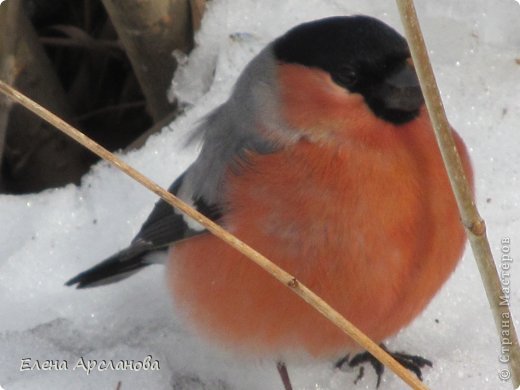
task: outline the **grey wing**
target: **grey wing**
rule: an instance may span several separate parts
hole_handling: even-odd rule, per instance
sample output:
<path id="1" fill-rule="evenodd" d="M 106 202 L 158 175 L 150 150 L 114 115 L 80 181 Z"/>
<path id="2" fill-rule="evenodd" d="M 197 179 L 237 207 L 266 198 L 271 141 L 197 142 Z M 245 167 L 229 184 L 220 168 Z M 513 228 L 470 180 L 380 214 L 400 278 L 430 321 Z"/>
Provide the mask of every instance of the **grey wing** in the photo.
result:
<path id="1" fill-rule="evenodd" d="M 276 129 L 276 133 L 286 141 L 296 142 L 296 138 L 290 129 L 286 128 L 283 121 L 279 119 L 274 57 L 268 45 L 247 67 L 239 79 L 229 100 L 209 114 L 195 133 L 203 136 L 203 147 L 197 159 L 187 171 L 173 183 L 169 190 L 213 220 L 218 222 L 225 207 L 225 182 L 227 173 L 239 174 L 247 164 L 246 158 L 247 152 L 266 154 L 275 152 L 279 146 L 272 136 L 267 137 L 257 129 Z M 123 279 L 151 263 L 146 257 L 151 253 L 164 250 L 172 243 L 206 232 L 203 228 L 195 222 L 174 209 L 161 199 L 156 204 L 150 215 L 128 248 L 119 252 L 90 269 L 69 280 L 66 285 L 75 285 L 79 288 L 105 284 Z"/>
<path id="2" fill-rule="evenodd" d="M 161 198 L 156 204 L 149 216 L 142 226 L 139 232 L 133 240 L 132 245 L 146 244 L 149 248 L 158 249 L 167 246 L 179 240 L 203 233 L 206 231 L 200 228 L 194 228 L 188 217 L 175 209 Z M 208 205 L 202 197 L 196 197 L 190 196 L 187 200 L 200 212 L 214 221 L 218 220 L 221 216 L 221 212 L 219 207 L 215 205 Z M 174 195 L 178 195 L 186 174 L 182 174 L 172 185 L 168 190 Z"/>
<path id="3" fill-rule="evenodd" d="M 165 251 L 170 244 L 183 239 L 207 232 L 203 229 L 193 228 L 194 224 L 190 222 L 188 218 L 161 199 L 155 205 L 151 213 L 131 243 L 130 246 L 113 255 L 91 268 L 79 274 L 66 282 L 67 286 L 75 285 L 79 288 L 92 287 L 112 283 L 124 279 L 146 266 L 151 264 L 150 255 L 155 252 Z M 191 199 L 195 207 L 202 213 L 213 220 L 218 220 L 222 214 L 217 206 L 208 204 L 201 198 Z M 182 174 L 172 185 L 168 190 L 176 196 L 183 183 L 186 174 Z"/>

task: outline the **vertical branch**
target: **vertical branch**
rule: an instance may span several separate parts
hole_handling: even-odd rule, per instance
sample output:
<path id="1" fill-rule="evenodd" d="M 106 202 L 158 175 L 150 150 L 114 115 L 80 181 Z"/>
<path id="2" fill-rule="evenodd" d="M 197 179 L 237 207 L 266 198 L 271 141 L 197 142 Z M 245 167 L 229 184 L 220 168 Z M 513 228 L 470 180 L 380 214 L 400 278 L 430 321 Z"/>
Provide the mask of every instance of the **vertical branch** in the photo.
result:
<path id="1" fill-rule="evenodd" d="M 88 168 L 84 158 L 85 152 L 76 144 L 61 134 L 55 132 L 47 123 L 18 107 L 9 108 L 4 105 L 2 109 L 2 121 L 8 124 L 5 134 L 5 148 L 3 152 L 4 171 L 9 172 L 3 179 L 3 186 L 6 191 L 36 191 L 76 180 Z M 0 8 L 0 77 L 15 86 L 38 102 L 45 102 L 50 109 L 65 118 L 71 118 L 72 112 L 67 97 L 30 21 L 25 13 L 22 1 L 6 1 Z"/>
<path id="2" fill-rule="evenodd" d="M 0 79 L 5 81 L 10 85 L 14 84 L 15 74 L 14 53 L 15 49 L 14 28 L 14 23 L 10 22 L 19 10 L 20 2 L 11 2 L 0 8 L 0 54 L 2 58 L 0 60 Z M 4 96 L 0 97 L 0 173 L 2 166 L 3 158 L 5 147 L 5 143 L 8 123 L 12 105 L 12 101 Z M 2 178 L 0 175 L 0 190 L 2 186 Z"/>
<path id="3" fill-rule="evenodd" d="M 190 0 L 190 4 L 191 18 L 192 28 L 194 33 L 200 29 L 202 18 L 205 10 L 206 4 L 206 0 Z"/>
<path id="4" fill-rule="evenodd" d="M 454 143 L 451 128 L 447 119 L 417 18 L 413 0 L 397 0 L 398 6 L 413 59 L 439 146 L 459 209 L 462 221 L 466 229 L 468 236 L 481 276 L 499 335 L 507 328 L 511 343 L 510 347 L 509 360 L 513 384 L 516 389 L 520 384 L 520 349 L 512 316 L 509 309 L 508 301 L 504 297 L 486 233 L 485 223 L 480 216 L 471 195 L 471 191 L 464 173 L 461 162 Z"/>
<path id="5" fill-rule="evenodd" d="M 124 46 L 142 90 L 146 98 L 148 111 L 156 122 L 174 110 L 174 105 L 167 100 L 166 91 L 170 84 L 176 65 L 172 52 L 176 49 L 186 51 L 191 48 L 192 38 L 190 12 L 188 0 L 164 0 L 160 1 L 148 0 L 135 1 L 117 0 L 102 0 L 105 7 Z"/>

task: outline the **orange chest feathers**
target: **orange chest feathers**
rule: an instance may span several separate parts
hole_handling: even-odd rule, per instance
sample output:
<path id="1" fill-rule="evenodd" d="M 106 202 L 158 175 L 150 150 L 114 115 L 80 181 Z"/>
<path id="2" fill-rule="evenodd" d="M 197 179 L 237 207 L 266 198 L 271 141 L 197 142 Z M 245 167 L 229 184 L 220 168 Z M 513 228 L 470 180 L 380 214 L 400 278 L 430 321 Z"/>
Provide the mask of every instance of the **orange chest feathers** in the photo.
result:
<path id="1" fill-rule="evenodd" d="M 229 175 L 226 192 L 229 206 L 222 223 L 234 234 L 294 275 L 375 340 L 381 341 L 409 323 L 426 305 L 454 269 L 462 253 L 465 238 L 449 183 L 427 121 L 419 118 L 414 126 L 382 131 L 403 131 L 381 135 L 381 141 L 363 142 L 358 138 L 338 143 L 316 143 L 304 140 L 271 155 L 252 155 L 242 172 Z M 344 352 L 346 348 L 353 348 L 352 342 L 289 291 L 256 266 L 209 234 L 177 244 L 171 252 L 170 278 L 177 302 L 200 329 L 226 344 L 256 349 L 258 353 L 302 349 L 313 355 L 327 355 Z M 457 137 L 467 172 L 471 173 L 465 149 Z"/>

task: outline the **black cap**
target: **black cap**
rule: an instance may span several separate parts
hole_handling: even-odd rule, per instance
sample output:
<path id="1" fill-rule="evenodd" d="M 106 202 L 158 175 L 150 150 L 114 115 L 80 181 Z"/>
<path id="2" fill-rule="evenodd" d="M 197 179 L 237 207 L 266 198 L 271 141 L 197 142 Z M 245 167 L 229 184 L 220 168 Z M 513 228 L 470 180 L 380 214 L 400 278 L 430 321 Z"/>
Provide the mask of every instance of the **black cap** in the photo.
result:
<path id="1" fill-rule="evenodd" d="M 415 72 L 409 64 L 410 54 L 406 40 L 395 30 L 377 19 L 366 16 L 343 16 L 322 19 L 296 26 L 274 42 L 274 52 L 277 60 L 287 63 L 294 63 L 321 69 L 328 72 L 336 83 L 351 92 L 362 94 L 371 110 L 379 117 L 396 124 L 406 123 L 418 115 L 423 99 Z"/>

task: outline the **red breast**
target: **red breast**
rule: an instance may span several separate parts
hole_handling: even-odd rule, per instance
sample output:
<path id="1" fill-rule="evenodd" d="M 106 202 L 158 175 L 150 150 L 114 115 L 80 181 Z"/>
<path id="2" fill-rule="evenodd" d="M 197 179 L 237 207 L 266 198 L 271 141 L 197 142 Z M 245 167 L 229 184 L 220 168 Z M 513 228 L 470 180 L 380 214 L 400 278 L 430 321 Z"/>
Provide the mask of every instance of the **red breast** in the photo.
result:
<path id="1" fill-rule="evenodd" d="M 425 108 L 418 117 L 407 124 L 397 126 L 373 116 L 360 95 L 348 93 L 334 84 L 327 73 L 297 65 L 281 65 L 279 72 L 283 116 L 290 125 L 301 130 L 306 137 L 274 154 L 248 156 L 249 163 L 240 174 L 229 172 L 226 183 L 226 198 L 229 208 L 223 221 L 226 228 L 299 279 L 377 342 L 394 334 L 421 312 L 456 266 L 464 247 L 465 235 Z M 170 252 L 169 278 L 176 303 L 199 330 L 226 345 L 260 354 L 283 354 L 303 350 L 315 356 L 334 355 L 357 348 L 352 341 L 294 294 L 253 263 L 212 235 L 204 235 L 176 244 Z M 467 152 L 460 138 L 454 134 L 470 181 L 472 173 Z"/>

